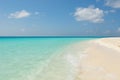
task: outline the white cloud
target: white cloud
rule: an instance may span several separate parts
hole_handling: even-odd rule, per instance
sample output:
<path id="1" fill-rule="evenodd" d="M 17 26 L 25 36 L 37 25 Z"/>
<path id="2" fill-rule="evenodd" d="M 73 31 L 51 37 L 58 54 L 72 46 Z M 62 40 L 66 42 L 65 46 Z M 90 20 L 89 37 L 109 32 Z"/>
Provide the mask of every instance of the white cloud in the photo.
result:
<path id="1" fill-rule="evenodd" d="M 30 16 L 30 13 L 25 10 L 20 10 L 22 11 L 19 11 L 12 13 L 7 17 L 9 18 L 13 18 L 18 19 Z"/>
<path id="2" fill-rule="evenodd" d="M 103 17 L 104 15 L 104 11 L 98 8 L 91 7 L 85 8 L 80 8 L 82 7 L 78 8 L 77 8 L 75 13 L 74 14 L 75 17 L 77 21 L 87 21 L 95 23 L 99 23 L 104 21 Z"/>
<path id="3" fill-rule="evenodd" d="M 120 8 L 120 0 L 105 0 L 106 2 L 106 6 L 109 6 L 113 8 Z"/>

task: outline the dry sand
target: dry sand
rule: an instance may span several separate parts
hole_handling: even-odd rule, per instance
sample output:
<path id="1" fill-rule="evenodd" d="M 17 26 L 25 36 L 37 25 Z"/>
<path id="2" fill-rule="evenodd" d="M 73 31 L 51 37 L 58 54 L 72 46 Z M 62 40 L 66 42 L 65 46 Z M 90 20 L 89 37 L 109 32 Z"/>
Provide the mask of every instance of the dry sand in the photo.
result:
<path id="1" fill-rule="evenodd" d="M 102 39 L 94 40 L 87 43 L 86 45 L 88 45 L 85 51 L 85 52 L 87 55 L 87 56 L 83 58 L 80 62 L 80 69 L 76 78 L 76 80 L 120 80 L 120 38 L 104 38 Z"/>

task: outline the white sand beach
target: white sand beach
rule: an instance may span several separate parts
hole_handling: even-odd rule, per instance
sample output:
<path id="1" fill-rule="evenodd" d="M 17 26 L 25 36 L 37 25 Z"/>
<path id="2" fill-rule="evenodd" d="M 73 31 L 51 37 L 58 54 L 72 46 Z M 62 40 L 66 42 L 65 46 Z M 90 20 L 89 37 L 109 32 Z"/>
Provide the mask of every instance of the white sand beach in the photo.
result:
<path id="1" fill-rule="evenodd" d="M 88 56 L 86 56 L 80 61 L 80 65 L 78 66 L 80 66 L 79 70 L 76 80 L 120 80 L 120 38 L 105 38 L 101 39 L 93 40 L 87 43 L 87 48 L 85 50 L 85 54 Z M 78 45 L 77 46 L 78 48 Z"/>

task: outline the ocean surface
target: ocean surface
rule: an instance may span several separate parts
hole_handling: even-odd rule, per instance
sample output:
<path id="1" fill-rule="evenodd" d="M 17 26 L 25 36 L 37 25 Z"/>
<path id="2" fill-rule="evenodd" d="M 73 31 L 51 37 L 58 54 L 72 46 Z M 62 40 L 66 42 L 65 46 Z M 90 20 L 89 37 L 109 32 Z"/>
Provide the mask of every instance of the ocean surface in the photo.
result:
<path id="1" fill-rule="evenodd" d="M 58 38 L 52 37 L 54 38 L 37 37 L 29 38 L 31 37 L 24 38 L 26 37 L 1 37 L 0 40 L 0 80 L 73 80 L 74 72 L 72 69 L 71 63 L 67 62 L 67 61 L 64 57 L 64 55 L 68 54 L 67 51 L 65 51 L 68 46 L 78 42 L 87 41 L 87 40 L 96 39 L 95 37 L 93 38 L 86 38 L 88 37 L 80 38 L 81 37 L 73 38 Z M 70 52 L 73 54 L 75 53 Z"/>

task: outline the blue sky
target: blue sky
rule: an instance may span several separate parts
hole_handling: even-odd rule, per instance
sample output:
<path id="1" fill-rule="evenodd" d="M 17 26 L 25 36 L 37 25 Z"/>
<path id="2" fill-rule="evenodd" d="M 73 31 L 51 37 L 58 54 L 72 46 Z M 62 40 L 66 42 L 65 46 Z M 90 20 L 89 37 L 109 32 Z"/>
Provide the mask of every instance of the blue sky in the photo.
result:
<path id="1" fill-rule="evenodd" d="M 46 36 L 92 36 L 120 36 L 120 0 L 0 0 L 0 36 Z"/>

